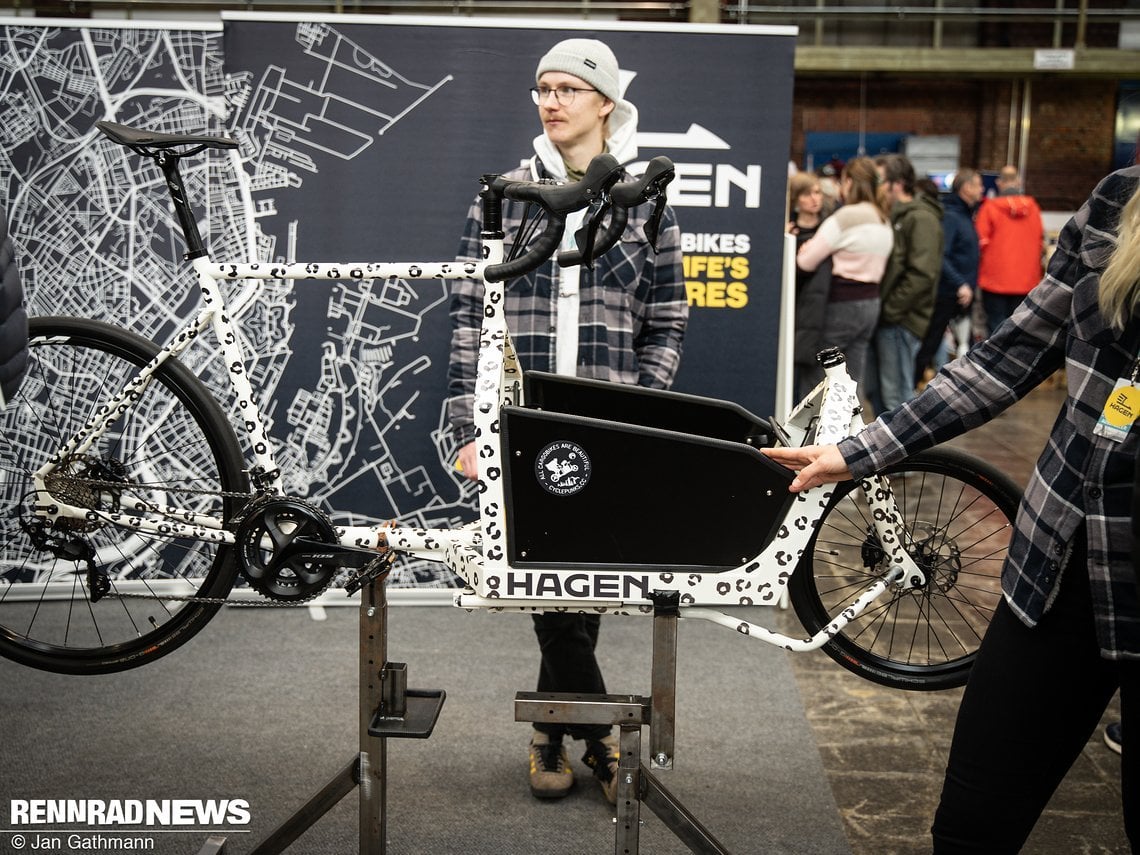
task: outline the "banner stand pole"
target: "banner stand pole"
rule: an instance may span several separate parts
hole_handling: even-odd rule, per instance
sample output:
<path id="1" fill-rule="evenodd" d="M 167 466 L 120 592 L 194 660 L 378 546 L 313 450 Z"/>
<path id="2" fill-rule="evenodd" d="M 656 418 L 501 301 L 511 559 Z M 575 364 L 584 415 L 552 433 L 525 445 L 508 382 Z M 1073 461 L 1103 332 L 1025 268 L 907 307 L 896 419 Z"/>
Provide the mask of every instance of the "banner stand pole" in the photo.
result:
<path id="1" fill-rule="evenodd" d="M 387 601 L 385 587 L 386 571 L 369 579 L 361 586 L 359 668 L 360 736 L 359 753 L 300 808 L 250 851 L 250 855 L 279 855 L 354 789 L 359 787 L 359 852 L 363 855 L 385 855 L 387 836 L 386 799 L 387 795 L 386 742 L 388 738 L 426 738 L 430 736 L 446 696 L 443 690 L 410 690 L 406 688 L 407 664 L 387 662 Z M 225 838 L 209 837 L 197 855 L 225 855 Z"/>

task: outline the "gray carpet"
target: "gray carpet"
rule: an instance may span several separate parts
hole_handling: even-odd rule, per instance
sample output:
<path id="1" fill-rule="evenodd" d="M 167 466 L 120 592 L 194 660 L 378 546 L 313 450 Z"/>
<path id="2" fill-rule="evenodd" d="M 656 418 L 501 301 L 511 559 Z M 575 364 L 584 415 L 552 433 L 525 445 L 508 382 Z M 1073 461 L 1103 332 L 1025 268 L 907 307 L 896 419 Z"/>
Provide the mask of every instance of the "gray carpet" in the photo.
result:
<path id="1" fill-rule="evenodd" d="M 181 651 L 142 669 L 90 679 L 52 675 L 0 661 L 0 715 L 5 735 L 0 744 L 0 822 L 8 829 L 9 799 L 198 799 L 241 798 L 251 803 L 248 833 L 229 833 L 226 853 L 246 853 L 352 759 L 357 749 L 357 608 L 324 609 L 325 620 L 313 620 L 308 610 L 226 609 Z M 469 613 L 445 607 L 390 607 L 388 660 L 408 663 L 408 688 L 444 689 L 448 696 L 433 736 L 427 740 L 388 740 L 388 853 L 578 854 L 614 852 L 613 812 L 573 751 L 579 781 L 569 798 L 544 803 L 530 797 L 524 771 L 529 724 L 514 722 L 514 692 L 533 689 L 538 655 L 528 615 Z M 656 773 L 663 784 L 733 853 L 850 853 L 785 653 L 701 621 L 682 621 L 679 628 L 675 770 Z M 651 618 L 605 618 L 599 649 L 610 693 L 646 695 L 650 692 Z M 358 797 L 354 791 L 288 850 L 305 855 L 345 855 L 358 851 Z M 688 852 L 648 808 L 642 807 L 641 853 Z M 195 855 L 205 842 L 201 833 L 154 834 L 156 853 Z M 11 852 L 11 834 L 0 833 L 0 852 Z"/>

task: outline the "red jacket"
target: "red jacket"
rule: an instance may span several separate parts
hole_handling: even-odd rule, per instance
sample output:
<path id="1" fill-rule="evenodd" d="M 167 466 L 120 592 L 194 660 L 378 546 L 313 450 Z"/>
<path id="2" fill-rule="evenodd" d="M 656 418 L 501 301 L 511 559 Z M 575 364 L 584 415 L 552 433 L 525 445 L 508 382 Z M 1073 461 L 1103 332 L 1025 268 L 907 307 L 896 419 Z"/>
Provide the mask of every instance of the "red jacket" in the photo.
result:
<path id="1" fill-rule="evenodd" d="M 999 294 L 1022 295 L 1028 293 L 1042 278 L 1043 227 L 1040 209 L 1034 199 L 1027 195 L 1005 195 L 987 199 L 981 206 L 975 220 L 979 241 L 980 258 L 977 284 L 984 290 Z"/>

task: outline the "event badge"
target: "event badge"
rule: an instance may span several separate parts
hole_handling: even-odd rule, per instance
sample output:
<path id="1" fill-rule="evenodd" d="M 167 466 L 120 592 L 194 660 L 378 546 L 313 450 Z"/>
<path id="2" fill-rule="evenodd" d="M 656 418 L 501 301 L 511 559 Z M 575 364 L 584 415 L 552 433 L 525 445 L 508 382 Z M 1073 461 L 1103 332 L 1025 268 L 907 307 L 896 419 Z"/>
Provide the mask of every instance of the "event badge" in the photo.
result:
<path id="1" fill-rule="evenodd" d="M 1118 379 L 1105 404 L 1094 430 L 1094 434 L 1119 442 L 1123 441 L 1127 436 L 1130 428 L 1140 414 L 1140 389 L 1137 385 L 1137 376 L 1140 371 L 1140 358 L 1134 366 L 1130 377 L 1122 377 Z"/>

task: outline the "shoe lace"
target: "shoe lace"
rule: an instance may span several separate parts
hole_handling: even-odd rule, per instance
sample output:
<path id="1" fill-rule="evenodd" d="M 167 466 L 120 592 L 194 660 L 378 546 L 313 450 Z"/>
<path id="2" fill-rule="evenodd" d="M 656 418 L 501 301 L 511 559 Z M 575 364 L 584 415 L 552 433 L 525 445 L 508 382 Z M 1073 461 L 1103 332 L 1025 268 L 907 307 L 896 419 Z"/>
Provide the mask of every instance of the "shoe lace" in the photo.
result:
<path id="1" fill-rule="evenodd" d="M 542 771 L 551 772 L 562 772 L 565 767 L 565 762 L 563 757 L 561 744 L 546 744 L 534 746 L 537 752 L 539 761 Z"/>
<path id="2" fill-rule="evenodd" d="M 609 782 L 614 776 L 614 770 L 619 759 L 609 747 L 601 742 L 588 743 L 586 751 L 582 759 L 584 763 L 592 769 L 595 776 L 603 782 Z"/>

